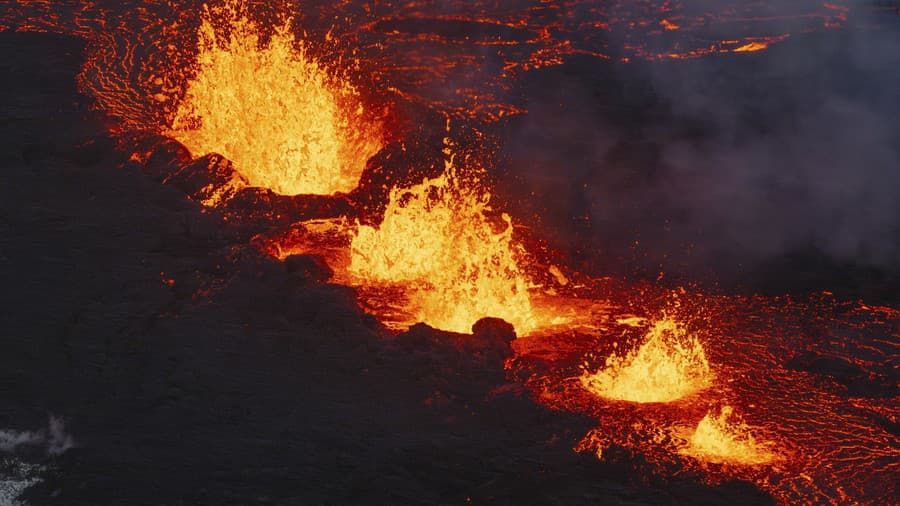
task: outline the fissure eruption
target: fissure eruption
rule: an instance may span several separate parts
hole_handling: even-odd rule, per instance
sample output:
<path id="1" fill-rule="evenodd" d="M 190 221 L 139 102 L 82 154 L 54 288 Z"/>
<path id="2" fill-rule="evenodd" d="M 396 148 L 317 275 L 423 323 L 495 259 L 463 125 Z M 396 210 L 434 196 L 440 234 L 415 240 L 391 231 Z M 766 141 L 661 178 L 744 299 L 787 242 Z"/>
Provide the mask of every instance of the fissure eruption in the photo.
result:
<path id="1" fill-rule="evenodd" d="M 840 302 L 825 293 L 799 298 L 715 294 L 699 289 L 628 279 L 594 264 L 590 273 L 543 261 L 551 254 L 524 239 L 541 217 L 520 216 L 489 187 L 498 149 L 487 144 L 458 149 L 450 141 L 450 122 L 459 130 L 503 136 L 509 119 L 530 114 L 519 88 L 536 70 L 565 65 L 575 57 L 623 65 L 693 58 L 758 58 L 774 47 L 852 22 L 854 9 L 841 3 L 797 2 L 790 14 L 773 20 L 763 2 L 724 1 L 713 13 L 692 2 L 526 2 L 362 2 L 344 0 L 325 6 L 306 1 L 281 7 L 268 25 L 256 10 L 273 9 L 253 2 L 195 3 L 130 1 L 124 10 L 110 2 L 64 2 L 67 18 L 50 1 L 18 2 L 0 20 L 6 30 L 67 32 L 90 40 L 80 84 L 108 116 L 127 163 L 180 188 L 212 212 L 243 227 L 235 248 L 258 248 L 282 261 L 299 254 L 317 273 L 294 283 L 339 283 L 356 288 L 360 303 L 396 335 L 418 321 L 443 331 L 471 335 L 473 323 L 488 316 L 511 322 L 517 336 L 505 373 L 537 402 L 553 410 L 588 416 L 598 425 L 575 446 L 604 460 L 631 457 L 648 476 L 693 472 L 708 483 L 745 479 L 783 504 L 814 501 L 882 504 L 895 494 L 900 458 L 897 430 L 897 357 L 900 316 L 895 309 Z M 396 138 L 412 168 L 375 165 L 371 159 Z M 443 173 L 426 175 L 427 160 L 441 160 Z M 658 311 L 661 302 L 679 296 L 677 311 Z"/>

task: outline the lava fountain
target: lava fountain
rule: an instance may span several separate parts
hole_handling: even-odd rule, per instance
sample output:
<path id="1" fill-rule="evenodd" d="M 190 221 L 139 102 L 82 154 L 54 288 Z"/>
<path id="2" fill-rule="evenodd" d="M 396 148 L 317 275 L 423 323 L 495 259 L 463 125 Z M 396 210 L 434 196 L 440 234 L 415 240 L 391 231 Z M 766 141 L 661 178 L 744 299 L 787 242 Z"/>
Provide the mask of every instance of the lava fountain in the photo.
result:
<path id="1" fill-rule="evenodd" d="M 716 417 L 711 411 L 699 422 L 689 442 L 689 446 L 680 452 L 702 460 L 719 463 L 727 463 L 749 465 L 758 465 L 771 462 L 776 456 L 764 444 L 758 441 L 751 432 L 751 428 L 738 417 L 731 406 L 724 406 Z"/>
<path id="2" fill-rule="evenodd" d="M 580 378 L 584 388 L 597 395 L 607 398 L 641 403 L 662 402 L 671 402 L 701 390 L 708 386 L 711 380 L 710 368 L 703 348 L 696 336 L 690 334 L 684 326 L 670 317 L 665 317 L 652 324 L 646 335 L 645 342 L 636 350 L 624 356 L 614 352 L 606 359 L 606 367 L 593 373 L 587 373 Z"/>
<path id="3" fill-rule="evenodd" d="M 310 55 L 303 42 L 294 38 L 290 17 L 275 28 L 268 40 L 262 40 L 260 27 L 234 1 L 218 8 L 204 7 L 202 22 L 198 32 L 198 52 L 194 76 L 190 80 L 167 133 L 181 142 L 196 156 L 216 151 L 233 161 L 238 171 L 254 186 L 265 187 L 282 194 L 326 194 L 349 191 L 356 187 L 367 160 L 381 148 L 381 136 L 377 122 L 368 120 L 357 90 L 347 82 L 331 75 L 325 67 Z"/>
<path id="4" fill-rule="evenodd" d="M 367 283 L 389 283 L 402 285 L 407 289 L 411 310 L 419 319 L 441 329 L 468 333 L 474 321 L 487 316 L 503 318 L 513 324 L 519 333 L 527 333 L 536 327 L 537 321 L 528 292 L 529 282 L 521 265 L 526 252 L 513 238 L 513 222 L 507 214 L 501 214 L 497 220 L 490 219 L 490 195 L 477 182 L 463 176 L 454 165 L 448 149 L 444 152 L 448 156 L 443 174 L 406 189 L 392 188 L 383 222 L 377 227 L 360 224 L 352 239 L 350 273 Z"/>

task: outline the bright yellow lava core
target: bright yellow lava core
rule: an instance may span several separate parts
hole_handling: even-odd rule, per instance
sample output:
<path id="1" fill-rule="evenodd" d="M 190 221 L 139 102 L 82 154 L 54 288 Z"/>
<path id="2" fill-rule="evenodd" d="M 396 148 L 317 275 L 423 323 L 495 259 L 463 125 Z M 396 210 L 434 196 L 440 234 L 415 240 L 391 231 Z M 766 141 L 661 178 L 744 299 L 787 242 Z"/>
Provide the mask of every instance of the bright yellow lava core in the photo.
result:
<path id="1" fill-rule="evenodd" d="M 520 263 L 525 254 L 524 249 L 512 239 L 513 225 L 510 217 L 504 213 L 494 220 L 488 218 L 490 195 L 475 182 L 462 178 L 449 158 L 442 175 L 406 189 L 392 189 L 383 222 L 377 227 L 360 225 L 352 239 L 350 273 L 368 283 L 391 283 L 406 286 L 411 309 L 419 320 L 440 329 L 459 332 L 469 332 L 473 323 L 485 316 L 498 317 L 512 323 L 520 335 L 534 329 L 537 324 L 528 291 L 529 283 Z"/>
<path id="2" fill-rule="evenodd" d="M 293 35 L 290 18 L 275 28 L 269 39 L 263 42 L 259 27 L 234 0 L 216 9 L 205 7 L 198 35 L 198 52 L 194 77 L 190 80 L 167 133 L 181 142 L 196 156 L 216 152 L 233 161 L 237 170 L 254 186 L 265 187 L 281 194 L 326 194 L 349 191 L 356 187 L 367 160 L 381 148 L 380 126 L 364 120 L 364 110 L 356 89 L 328 72 Z"/>
<path id="3" fill-rule="evenodd" d="M 775 457 L 764 444 L 759 443 L 750 432 L 750 427 L 735 416 L 732 407 L 724 406 L 717 417 L 711 411 L 699 422 L 689 442 L 689 446 L 681 452 L 699 459 L 714 462 L 724 462 L 749 465 L 763 464 L 772 461 Z"/>
<path id="4" fill-rule="evenodd" d="M 625 356 L 620 356 L 614 353 L 607 358 L 605 368 L 593 373 L 587 373 L 580 378 L 583 387 L 596 395 L 612 399 L 643 403 L 656 402 L 671 402 L 706 388 L 711 380 L 710 368 L 700 341 L 674 319 L 666 317 L 652 324 L 647 333 L 644 343 L 636 350 Z"/>

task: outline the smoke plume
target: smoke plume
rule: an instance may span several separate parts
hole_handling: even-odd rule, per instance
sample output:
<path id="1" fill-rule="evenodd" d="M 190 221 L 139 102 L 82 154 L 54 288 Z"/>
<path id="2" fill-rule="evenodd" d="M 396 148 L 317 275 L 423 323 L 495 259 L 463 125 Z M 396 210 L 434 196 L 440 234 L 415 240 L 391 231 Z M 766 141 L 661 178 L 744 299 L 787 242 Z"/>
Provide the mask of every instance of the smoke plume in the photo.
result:
<path id="1" fill-rule="evenodd" d="M 574 70 L 546 78 L 556 83 L 551 91 L 531 90 L 530 117 L 522 121 L 510 145 L 512 163 L 523 165 L 520 173 L 532 190 L 552 200 L 544 188 L 555 187 L 556 198 L 543 211 L 550 221 L 548 228 L 572 227 L 564 222 L 585 214 L 591 221 L 590 238 L 560 238 L 579 250 L 592 249 L 613 267 L 617 250 L 647 268 L 720 272 L 747 269 L 797 253 L 814 253 L 835 262 L 894 269 L 900 260 L 900 134 L 900 39 L 897 14 L 859 5 L 850 9 L 845 27 L 794 34 L 764 51 L 750 54 L 727 54 L 677 61 L 635 61 L 602 65 L 574 62 Z M 773 3 L 766 29 L 773 33 L 787 32 L 795 20 Z M 711 26 L 704 36 L 726 40 L 733 25 Z M 699 12 L 716 6 L 691 4 Z"/>

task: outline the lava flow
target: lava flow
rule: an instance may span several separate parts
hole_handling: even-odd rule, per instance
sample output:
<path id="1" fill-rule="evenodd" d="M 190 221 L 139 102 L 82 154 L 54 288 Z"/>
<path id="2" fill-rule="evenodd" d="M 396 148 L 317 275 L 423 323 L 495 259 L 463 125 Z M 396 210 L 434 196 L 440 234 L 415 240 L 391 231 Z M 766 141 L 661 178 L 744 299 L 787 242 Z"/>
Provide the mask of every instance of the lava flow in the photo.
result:
<path id="1" fill-rule="evenodd" d="M 247 17 L 246 13 L 233 2 L 219 9 L 205 7 L 199 33 L 196 75 L 188 81 L 187 88 L 167 133 L 181 142 L 197 155 L 218 152 L 231 160 L 250 185 L 268 188 L 280 194 L 326 194 L 349 191 L 356 187 L 367 160 L 381 148 L 377 125 L 365 119 L 363 106 L 355 89 L 346 82 L 330 75 L 324 66 L 309 54 L 302 41 L 294 40 L 290 18 L 275 28 L 268 41 L 261 41 L 259 26 Z"/>

